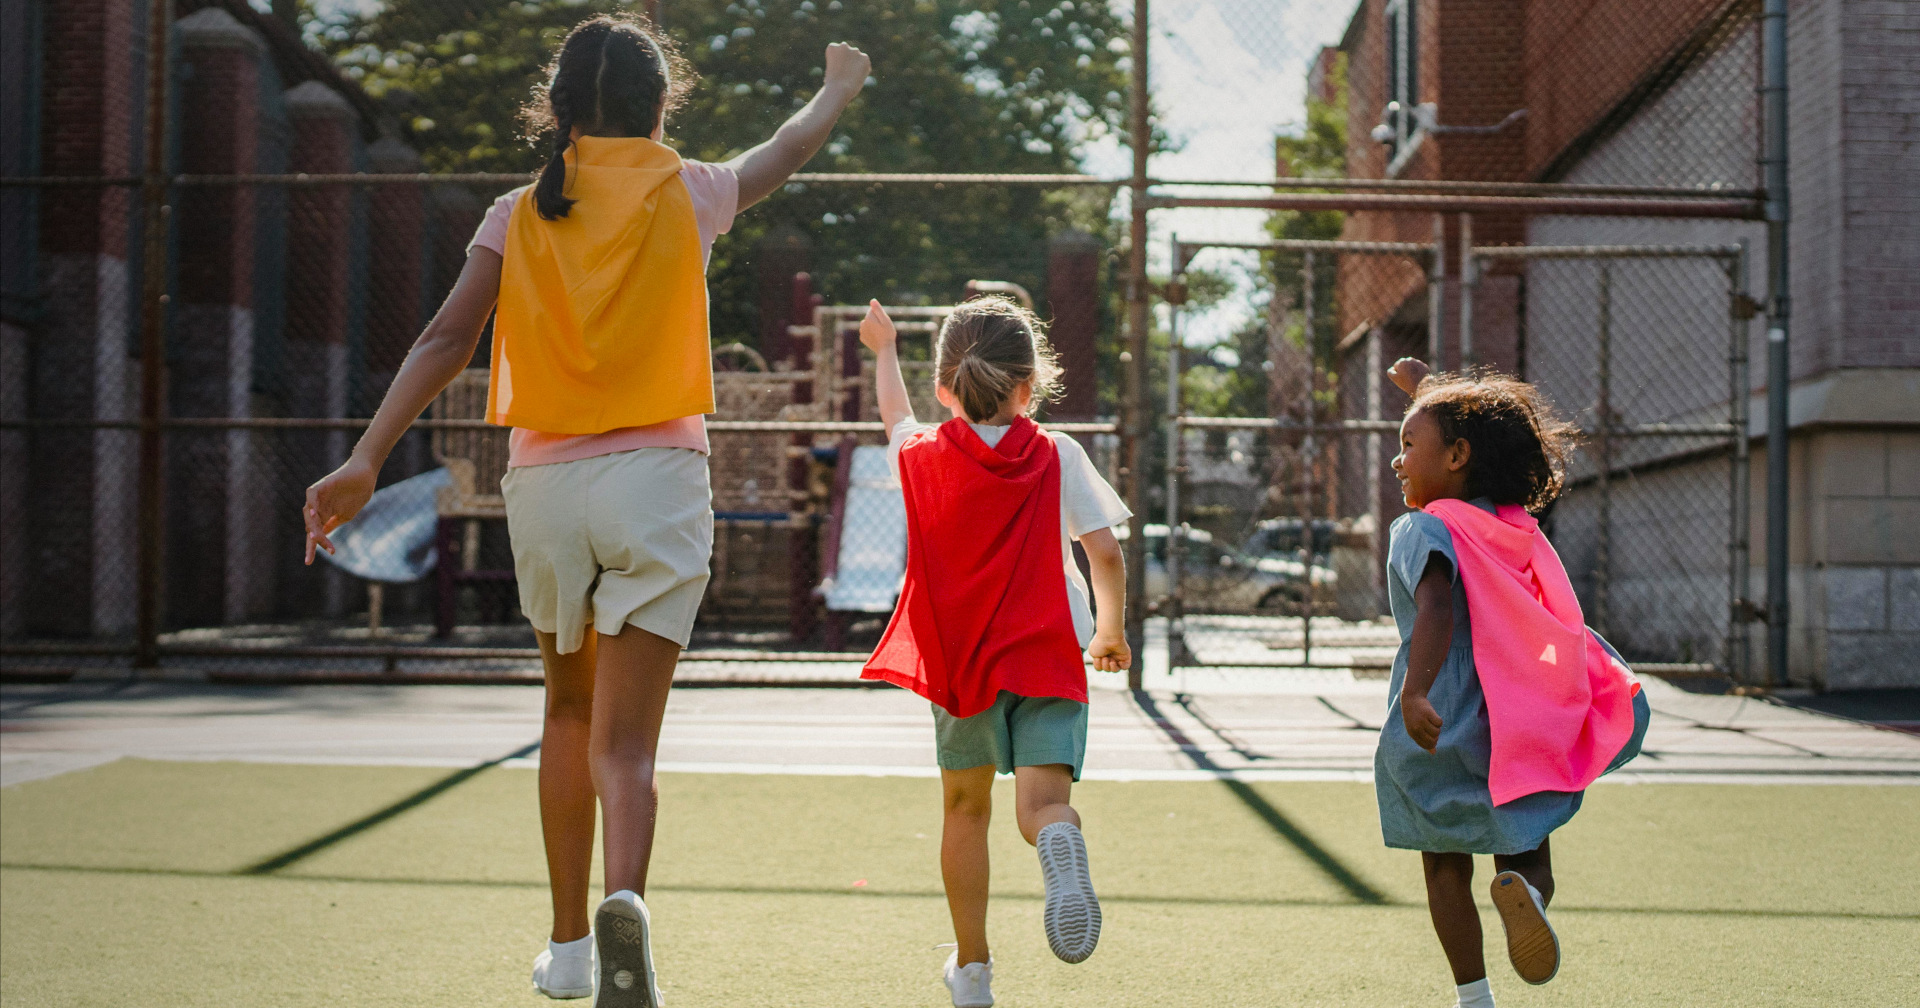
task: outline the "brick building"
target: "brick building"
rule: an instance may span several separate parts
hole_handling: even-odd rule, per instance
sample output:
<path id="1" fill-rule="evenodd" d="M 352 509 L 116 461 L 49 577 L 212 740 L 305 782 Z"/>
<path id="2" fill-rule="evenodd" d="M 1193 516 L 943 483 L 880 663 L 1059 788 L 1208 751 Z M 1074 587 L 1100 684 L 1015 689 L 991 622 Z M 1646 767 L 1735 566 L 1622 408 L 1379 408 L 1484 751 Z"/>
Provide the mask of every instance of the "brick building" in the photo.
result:
<path id="1" fill-rule="evenodd" d="M 1920 522 L 1920 160 L 1920 13 L 1893 0 L 1806 0 L 1789 4 L 1792 323 L 1791 680 L 1831 689 L 1920 683 L 1920 540 L 1905 532 Z M 1351 177 L 1584 183 L 1743 189 L 1758 188 L 1760 51 L 1755 2 L 1740 0 L 1362 0 L 1342 40 L 1350 84 L 1348 173 Z M 1727 282 L 1715 263 L 1624 263 L 1600 276 L 1594 263 L 1488 269 L 1471 289 L 1475 359 L 1538 381 L 1567 412 L 1591 422 L 1595 364 L 1588 354 L 1596 317 L 1607 319 L 1619 413 L 1636 422 L 1711 420 L 1727 415 Z M 1610 633 L 1639 659 L 1718 661 L 1712 641 L 1675 621 L 1658 599 L 1713 598 L 1725 612 L 1725 528 L 1712 535 L 1668 518 L 1683 487 L 1726 485 L 1727 457 L 1653 442 L 1618 463 L 1611 527 L 1621 543 L 1664 536 L 1661 550 L 1613 558 Z M 1746 221 L 1483 215 L 1474 217 L 1474 245 L 1751 244 L 1750 291 L 1765 298 L 1764 227 Z M 1425 279 L 1411 261 L 1396 268 L 1341 273 L 1342 332 L 1373 326 L 1384 341 L 1382 357 L 1426 354 L 1428 313 Z M 1592 593 L 1591 482 L 1578 482 L 1557 511 L 1555 536 L 1583 592 Z M 1348 239 L 1431 241 L 1429 214 L 1349 214 Z M 1458 366 L 1458 220 L 1448 219 L 1442 364 Z M 1765 459 L 1757 452 L 1753 467 L 1753 585 L 1762 585 Z M 1764 337 L 1757 322 L 1750 331 L 1754 437 L 1764 434 Z M 1364 352 L 1339 362 L 1343 386 L 1363 387 Z M 1367 134 L 1393 100 L 1406 112 L 1385 122 L 1382 143 Z M 1502 130 L 1460 135 L 1428 126 L 1496 126 Z M 1394 306 L 1363 319 L 1347 306 L 1381 304 Z M 1405 400 L 1388 387 L 1385 414 L 1395 416 Z"/>
<path id="2" fill-rule="evenodd" d="M 374 401 L 458 267 L 459 249 L 484 210 L 483 195 L 400 185 L 372 192 L 341 187 L 201 186 L 176 189 L 170 243 L 167 412 L 176 417 L 343 417 Z M 0 415 L 58 421 L 125 421 L 138 417 L 143 215 L 134 186 L 65 186 L 5 189 L 4 313 L 0 315 Z M 405 144 L 380 130 L 380 109 L 283 23 L 240 0 L 179 0 L 175 33 L 177 136 L 169 170 L 200 174 L 409 170 L 419 162 Z M 175 628 L 345 607 L 347 585 L 337 573 L 299 565 L 297 513 L 285 506 L 313 476 L 312 461 L 344 457 L 348 440 L 340 433 L 179 429 L 167 435 L 165 623 Z M 0 435 L 0 634 L 124 638 L 134 619 L 137 435 L 128 429 L 42 428 Z M 127 177 L 142 172 L 148 6 L 135 0 L 0 0 L 4 60 L 0 120 L 7 175 Z"/>

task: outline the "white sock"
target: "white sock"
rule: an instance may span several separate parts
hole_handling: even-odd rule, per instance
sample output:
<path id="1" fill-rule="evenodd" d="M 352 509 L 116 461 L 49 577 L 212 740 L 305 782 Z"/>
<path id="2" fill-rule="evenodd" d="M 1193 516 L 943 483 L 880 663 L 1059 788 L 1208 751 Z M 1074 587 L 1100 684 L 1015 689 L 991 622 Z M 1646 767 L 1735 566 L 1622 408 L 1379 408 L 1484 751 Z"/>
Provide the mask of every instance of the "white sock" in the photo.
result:
<path id="1" fill-rule="evenodd" d="M 1457 986 L 1457 1008 L 1494 1008 L 1495 1004 L 1488 979 L 1484 978 L 1471 983 Z"/>
<path id="2" fill-rule="evenodd" d="M 588 935 L 570 942 L 557 943 L 549 939 L 548 948 L 553 957 L 557 959 L 568 956 L 585 956 L 590 954 L 593 948 L 592 942 L 593 937 L 590 931 Z"/>

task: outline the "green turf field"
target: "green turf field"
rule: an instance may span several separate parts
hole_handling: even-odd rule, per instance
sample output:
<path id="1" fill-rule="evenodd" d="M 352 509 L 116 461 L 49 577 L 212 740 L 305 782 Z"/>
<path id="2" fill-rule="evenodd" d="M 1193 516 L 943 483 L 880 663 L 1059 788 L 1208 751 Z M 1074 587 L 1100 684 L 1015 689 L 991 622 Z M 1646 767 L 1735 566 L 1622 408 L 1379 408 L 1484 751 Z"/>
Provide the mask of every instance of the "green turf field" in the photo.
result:
<path id="1" fill-rule="evenodd" d="M 547 906 L 531 771 L 124 762 L 0 791 L 0 989 L 9 1008 L 63 1005 L 538 1005 L 525 976 L 546 932 Z M 995 990 L 1005 1008 L 1074 1005 L 1450 1006 L 1450 981 L 1424 915 L 1417 855 L 1383 849 L 1367 784 L 1092 783 L 1077 788 L 1107 919 L 1099 953 L 1079 967 L 1053 960 L 1040 933 L 1037 869 L 1009 820 L 996 824 Z M 1506 968 L 1488 910 L 1491 976 L 1502 1005 L 1884 1006 L 1920 999 L 1920 787 L 1648 785 L 1596 787 L 1580 817 L 1554 838 L 1564 967 L 1551 985 L 1529 989 Z M 664 989 L 672 1007 L 764 1005 L 946 1005 L 935 944 L 950 940 L 937 877 L 937 784 L 929 779 L 668 774 L 651 895 Z"/>

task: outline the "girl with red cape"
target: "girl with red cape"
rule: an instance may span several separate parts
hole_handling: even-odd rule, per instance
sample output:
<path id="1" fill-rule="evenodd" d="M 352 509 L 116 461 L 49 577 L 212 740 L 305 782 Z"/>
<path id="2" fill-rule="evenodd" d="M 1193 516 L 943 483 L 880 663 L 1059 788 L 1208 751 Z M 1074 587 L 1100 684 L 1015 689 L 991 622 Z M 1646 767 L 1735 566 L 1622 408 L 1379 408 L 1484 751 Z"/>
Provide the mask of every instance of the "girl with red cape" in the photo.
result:
<path id="1" fill-rule="evenodd" d="M 1078 814 L 1069 803 L 1071 784 L 1080 778 L 1087 732 L 1087 682 L 1081 649 L 1101 672 L 1123 671 L 1132 659 L 1122 629 L 1125 570 L 1113 528 L 1131 514 L 1071 437 L 1043 432 L 1026 414 L 1049 394 L 1058 372 L 1033 313 L 1004 298 L 983 298 L 959 306 L 942 327 L 935 354 L 936 396 L 954 417 L 936 428 L 914 420 L 898 362 L 895 327 L 876 300 L 861 325 L 861 341 L 875 353 L 877 405 L 890 434 L 890 455 L 904 494 L 908 532 L 907 572 L 895 613 L 862 675 L 913 690 L 932 703 L 944 796 L 942 872 L 957 942 L 943 972 L 955 1008 L 990 1007 L 992 961 L 986 938 L 989 815 L 995 771 L 1015 776 L 1016 816 L 1022 836 L 1037 849 L 1046 891 L 1043 922 L 1051 949 L 1064 961 L 1077 964 L 1093 952 L 1102 925 Z M 1088 556 L 1097 621 L 1070 547 L 1076 537 Z"/>

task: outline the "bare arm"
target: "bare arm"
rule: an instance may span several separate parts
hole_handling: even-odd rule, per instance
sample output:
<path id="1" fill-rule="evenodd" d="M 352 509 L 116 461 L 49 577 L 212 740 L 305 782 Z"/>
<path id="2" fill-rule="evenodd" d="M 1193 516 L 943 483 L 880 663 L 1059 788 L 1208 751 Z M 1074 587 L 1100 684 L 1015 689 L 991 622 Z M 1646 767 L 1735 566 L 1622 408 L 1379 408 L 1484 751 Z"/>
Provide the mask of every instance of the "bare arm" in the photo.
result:
<path id="1" fill-rule="evenodd" d="M 1426 751 L 1434 751 L 1443 722 L 1428 700 L 1428 695 L 1451 645 L 1453 621 L 1452 565 L 1442 558 L 1430 561 L 1414 593 L 1416 612 L 1401 699 L 1401 713 L 1410 737 Z"/>
<path id="2" fill-rule="evenodd" d="M 347 462 L 308 488 L 303 513 L 307 534 L 305 563 L 312 564 L 316 547 L 334 551 L 326 535 L 359 512 L 373 494 L 378 472 L 399 439 L 411 424 L 471 361 L 480 334 L 497 301 L 502 259 L 497 252 L 478 246 L 470 254 L 452 291 L 412 348 Z"/>
<path id="3" fill-rule="evenodd" d="M 812 100 L 778 129 L 772 137 L 726 163 L 738 173 L 739 185 L 738 209 L 743 210 L 772 194 L 820 150 L 841 114 L 863 87 L 870 70 L 870 58 L 848 43 L 835 43 L 826 49 L 823 84 Z"/>
<path id="4" fill-rule="evenodd" d="M 911 406 L 897 354 L 897 332 L 893 323 L 877 300 L 870 300 L 869 309 L 860 326 L 860 341 L 876 354 L 876 393 L 880 415 L 890 437 L 895 425 L 911 414 Z"/>
<path id="5" fill-rule="evenodd" d="M 1096 632 L 1088 647 L 1088 654 L 1099 671 L 1115 672 L 1127 669 L 1131 663 L 1131 652 L 1124 633 L 1123 618 L 1125 603 L 1125 573 L 1124 554 L 1111 528 L 1105 528 L 1080 536 L 1079 541 L 1088 559 L 1091 584 L 1096 606 Z"/>

